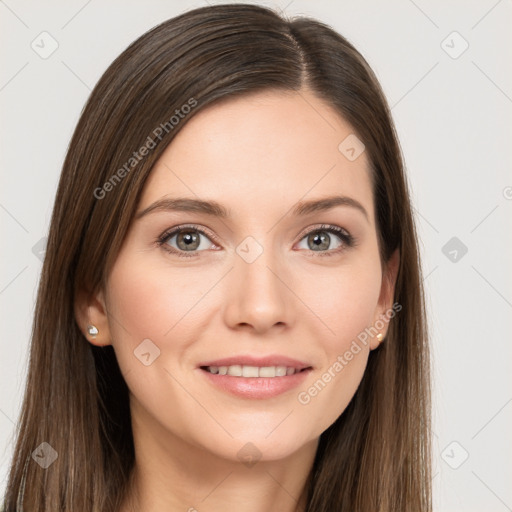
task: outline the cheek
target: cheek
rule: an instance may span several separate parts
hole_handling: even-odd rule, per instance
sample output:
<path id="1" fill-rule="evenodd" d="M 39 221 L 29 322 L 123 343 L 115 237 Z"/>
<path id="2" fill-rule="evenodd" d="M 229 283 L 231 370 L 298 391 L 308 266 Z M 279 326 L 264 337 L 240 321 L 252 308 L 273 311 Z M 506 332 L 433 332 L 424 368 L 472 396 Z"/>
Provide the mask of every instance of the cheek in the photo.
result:
<path id="1" fill-rule="evenodd" d="M 325 327 L 322 331 L 328 333 L 325 337 L 325 349 L 332 356 L 333 351 L 339 352 L 363 331 L 372 324 L 380 293 L 381 283 L 381 273 L 379 264 L 366 262 L 358 265 L 353 264 L 342 266 L 337 271 L 327 274 L 312 274 L 306 279 L 301 280 L 302 295 L 304 301 L 315 314 Z"/>
<path id="2" fill-rule="evenodd" d="M 317 338 L 323 350 L 324 359 L 321 367 L 299 391 L 296 399 L 310 418 L 316 418 L 316 422 L 312 426 L 312 431 L 324 431 L 342 414 L 355 394 L 364 374 L 369 354 L 369 345 L 366 330 L 372 323 L 380 292 L 381 275 L 379 266 L 348 266 L 341 268 L 334 278 L 316 280 L 317 285 L 322 287 L 323 293 L 312 292 L 307 296 L 312 308 L 328 329 L 321 330 L 326 334 Z"/>
<path id="3" fill-rule="evenodd" d="M 144 338 L 157 339 L 172 327 L 173 313 L 178 294 L 166 293 L 166 283 L 156 278 L 154 269 L 130 265 L 129 271 L 123 271 L 126 266 L 122 260 L 117 263 L 109 281 L 109 321 L 114 342 L 118 346 L 141 342 Z"/>
<path id="4" fill-rule="evenodd" d="M 109 277 L 107 300 L 109 325 L 114 349 L 119 366 L 133 397 L 156 418 L 162 414 L 162 397 L 166 396 L 169 402 L 180 403 L 180 387 L 172 380 L 179 362 L 184 360 L 189 346 L 197 336 L 200 329 L 197 317 L 202 309 L 196 305 L 218 278 L 210 275 L 207 279 L 198 273 L 171 268 L 163 263 L 153 261 L 149 265 L 143 254 L 131 253 L 120 254 Z"/>
<path id="5" fill-rule="evenodd" d="M 113 346 L 121 369 L 124 375 L 132 372 L 131 377 L 138 375 L 143 367 L 146 382 L 150 375 L 159 367 L 171 368 L 187 362 L 187 350 L 200 335 L 207 321 L 209 312 L 205 312 L 204 298 L 223 274 L 216 271 L 202 272 L 172 268 L 163 261 L 149 261 L 142 253 L 133 252 L 129 254 L 120 254 L 109 277 L 107 301 L 109 322 Z M 158 356 L 150 366 L 144 367 L 137 355 L 148 353 L 147 347 L 150 353 Z"/>
<path id="6" fill-rule="evenodd" d="M 205 294 L 210 286 L 214 276 L 206 280 L 197 273 L 180 271 L 176 268 L 172 269 L 164 265 L 152 264 L 136 257 L 125 258 L 121 256 L 116 263 L 109 280 L 109 312 L 111 316 L 110 325 L 114 332 L 113 339 L 118 343 L 128 338 L 135 342 L 147 338 L 162 340 L 168 337 L 176 325 L 186 316 L 188 312 Z"/>

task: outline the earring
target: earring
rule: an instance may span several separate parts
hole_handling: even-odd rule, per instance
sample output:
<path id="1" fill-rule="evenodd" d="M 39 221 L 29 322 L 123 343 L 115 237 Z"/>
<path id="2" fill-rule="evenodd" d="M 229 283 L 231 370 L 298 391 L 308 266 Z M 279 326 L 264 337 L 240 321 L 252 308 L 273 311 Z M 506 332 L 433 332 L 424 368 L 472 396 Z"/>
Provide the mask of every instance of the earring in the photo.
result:
<path id="1" fill-rule="evenodd" d="M 95 338 L 96 338 L 99 332 L 96 326 L 89 324 L 87 327 L 87 331 L 90 337 Z"/>
<path id="2" fill-rule="evenodd" d="M 376 336 L 377 339 L 380 343 L 383 339 L 383 335 L 382 333 L 378 333 Z"/>

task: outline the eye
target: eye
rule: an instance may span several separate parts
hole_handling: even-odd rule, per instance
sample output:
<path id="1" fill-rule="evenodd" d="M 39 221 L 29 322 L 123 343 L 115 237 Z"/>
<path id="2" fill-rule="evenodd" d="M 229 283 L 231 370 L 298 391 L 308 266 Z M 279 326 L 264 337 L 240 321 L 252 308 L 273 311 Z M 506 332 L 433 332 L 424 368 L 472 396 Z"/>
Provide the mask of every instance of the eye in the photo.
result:
<path id="1" fill-rule="evenodd" d="M 158 238 L 157 242 L 163 249 L 180 257 L 193 257 L 200 251 L 210 249 L 215 249 L 216 247 L 211 241 L 208 235 L 201 229 L 191 224 L 190 226 L 180 226 L 167 231 Z M 202 241 L 202 238 L 207 239 Z"/>
<path id="2" fill-rule="evenodd" d="M 330 256 L 351 247 L 355 246 L 355 238 L 347 231 L 339 226 L 329 225 L 323 225 L 307 232 L 305 236 L 302 237 L 301 242 L 305 239 L 306 247 L 299 247 L 299 248 L 321 253 L 320 256 Z M 336 247 L 331 247 L 331 242 L 336 242 L 336 237 L 338 240 Z M 334 241 L 332 235 L 335 235 Z"/>
<path id="3" fill-rule="evenodd" d="M 187 225 L 172 228 L 163 233 L 156 241 L 158 245 L 168 252 L 176 255 L 180 257 L 194 257 L 199 255 L 197 253 L 207 249 L 217 250 L 218 248 L 211 240 L 214 236 L 208 234 L 202 229 L 194 225 Z M 356 239 L 347 231 L 339 226 L 331 225 L 323 225 L 308 231 L 302 236 L 301 241 L 305 239 L 306 247 L 298 247 L 304 249 L 319 253 L 318 256 L 331 256 L 356 245 Z M 334 248 L 330 245 L 337 240 L 337 244 Z"/>

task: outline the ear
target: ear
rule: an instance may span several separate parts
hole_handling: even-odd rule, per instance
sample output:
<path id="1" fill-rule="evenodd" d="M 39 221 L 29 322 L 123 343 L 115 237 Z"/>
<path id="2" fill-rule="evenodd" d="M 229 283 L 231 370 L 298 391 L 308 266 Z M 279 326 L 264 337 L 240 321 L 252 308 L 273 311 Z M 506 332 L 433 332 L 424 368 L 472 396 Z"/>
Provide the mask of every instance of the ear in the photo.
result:
<path id="1" fill-rule="evenodd" d="M 107 314 L 107 310 L 103 290 L 94 294 L 88 291 L 82 290 L 76 296 L 74 305 L 75 317 L 78 325 L 85 338 L 92 344 L 98 346 L 106 346 L 111 344 L 111 340 Z M 90 325 L 95 326 L 98 331 L 97 335 L 89 335 L 88 328 Z"/>
<path id="2" fill-rule="evenodd" d="M 377 336 L 373 336 L 370 343 L 370 349 L 372 350 L 378 347 L 382 341 L 386 338 L 390 318 L 389 313 L 392 309 L 396 282 L 400 261 L 400 253 L 398 247 L 393 253 L 384 267 L 381 286 L 381 290 L 373 324 L 382 336 L 382 340 L 378 341 Z"/>

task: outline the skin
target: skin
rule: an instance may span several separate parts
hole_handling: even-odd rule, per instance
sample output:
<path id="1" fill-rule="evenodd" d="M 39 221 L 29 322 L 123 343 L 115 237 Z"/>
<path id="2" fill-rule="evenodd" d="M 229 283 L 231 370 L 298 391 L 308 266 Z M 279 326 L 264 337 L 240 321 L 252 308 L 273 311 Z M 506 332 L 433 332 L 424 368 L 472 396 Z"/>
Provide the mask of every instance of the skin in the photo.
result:
<path id="1" fill-rule="evenodd" d="M 198 212 L 155 211 L 133 222 L 104 290 L 77 305 L 77 316 L 84 331 L 89 322 L 97 326 L 100 334 L 89 342 L 98 345 L 112 344 L 129 389 L 136 458 L 132 491 L 121 507 L 122 512 L 184 510 L 266 512 L 273 509 L 288 512 L 304 510 L 304 487 L 315 457 L 319 436 L 343 413 L 363 377 L 369 353 L 380 344 L 374 335 L 308 404 L 300 403 L 297 396 L 321 378 L 364 329 L 371 326 L 391 308 L 399 257 L 397 252 L 385 267 L 380 262 L 367 153 L 350 162 L 337 147 L 354 130 L 327 104 L 304 88 L 300 93 L 269 91 L 228 100 L 198 112 L 183 128 L 158 161 L 143 190 L 138 213 L 163 197 L 181 196 L 218 201 L 233 213 L 224 220 Z M 307 362 L 314 368 L 302 386 L 269 399 L 244 399 L 217 389 L 196 368 L 200 362 L 237 354 L 281 354 Z M 195 257 L 178 257 L 154 242 L 169 228 L 192 223 L 216 236 L 216 240 L 203 236 Z M 347 205 L 295 218 L 290 211 L 297 202 L 341 193 L 362 203 L 369 217 Z M 315 252 L 305 230 L 313 231 L 324 224 L 342 227 L 358 240 L 356 245 L 335 253 L 345 242 L 329 232 L 329 249 Z M 147 367 L 133 353 L 143 339 L 151 339 L 161 354 Z M 261 245 L 263 253 L 250 264 L 235 251 L 249 235 Z M 261 458 L 250 467 L 239 460 L 238 451 L 251 442 Z M 177 236 L 165 242 L 178 252 Z M 387 324 L 380 332 L 386 336 Z"/>

